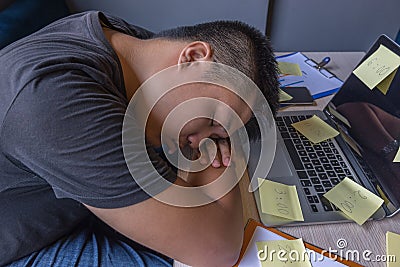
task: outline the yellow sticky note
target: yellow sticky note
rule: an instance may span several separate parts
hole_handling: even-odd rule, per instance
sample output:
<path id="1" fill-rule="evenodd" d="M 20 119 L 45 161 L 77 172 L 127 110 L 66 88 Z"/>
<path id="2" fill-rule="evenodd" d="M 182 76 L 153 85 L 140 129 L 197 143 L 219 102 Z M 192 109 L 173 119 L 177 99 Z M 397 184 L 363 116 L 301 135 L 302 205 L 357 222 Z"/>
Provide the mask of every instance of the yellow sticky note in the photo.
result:
<path id="1" fill-rule="evenodd" d="M 293 97 L 292 96 L 281 89 L 279 89 L 279 102 L 282 102 L 287 101 L 293 99 Z"/>
<path id="2" fill-rule="evenodd" d="M 286 62 L 279 61 L 278 64 L 279 72 L 282 74 L 298 76 L 302 76 L 302 73 L 299 64 L 294 63 Z"/>
<path id="3" fill-rule="evenodd" d="M 378 49 L 354 70 L 353 73 L 370 89 L 372 89 L 385 79 L 389 75 L 396 69 L 400 66 L 400 57 L 396 54 L 387 48 L 382 44 Z"/>
<path id="4" fill-rule="evenodd" d="M 356 222 L 361 225 L 377 211 L 384 201 L 379 197 L 363 187 L 357 183 L 346 177 L 346 178 L 328 192 L 323 196 L 340 209 L 346 215 Z"/>
<path id="5" fill-rule="evenodd" d="M 393 80 L 395 76 L 398 69 L 395 70 L 381 82 L 376 86 L 384 95 L 386 95 Z"/>
<path id="6" fill-rule="evenodd" d="M 394 159 L 393 162 L 400 162 L 400 146 L 399 149 L 396 154 Z"/>
<path id="7" fill-rule="evenodd" d="M 318 117 L 319 116 L 314 115 L 314 116 L 308 119 L 294 123 L 291 125 L 312 142 L 315 144 L 336 136 L 340 133 L 328 124 Z"/>
<path id="8" fill-rule="evenodd" d="M 286 266 L 295 267 L 312 267 L 306 250 L 302 239 L 296 239 L 294 240 L 280 240 L 264 241 L 256 242 L 258 253 L 258 258 L 260 261 L 262 267 L 282 267 Z"/>
<path id="9" fill-rule="evenodd" d="M 392 232 L 387 231 L 389 232 L 386 232 L 386 244 L 387 266 L 390 267 L 400 267 L 400 249 L 399 251 L 400 245 L 400 235 Z"/>
<path id="10" fill-rule="evenodd" d="M 296 186 L 290 186 L 283 184 L 264 179 L 258 178 L 260 200 L 261 202 L 261 208 L 262 212 L 267 214 L 297 221 L 304 221 L 302 212 L 298 196 Z"/>

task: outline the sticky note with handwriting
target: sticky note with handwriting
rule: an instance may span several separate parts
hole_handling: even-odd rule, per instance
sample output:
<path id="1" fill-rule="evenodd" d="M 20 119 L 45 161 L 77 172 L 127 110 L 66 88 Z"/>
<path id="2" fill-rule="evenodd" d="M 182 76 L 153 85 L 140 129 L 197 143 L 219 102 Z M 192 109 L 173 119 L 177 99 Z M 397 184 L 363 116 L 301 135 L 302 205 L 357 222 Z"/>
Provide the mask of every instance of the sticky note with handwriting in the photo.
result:
<path id="1" fill-rule="evenodd" d="M 400 235 L 392 232 L 387 231 L 389 232 L 386 232 L 386 253 L 388 261 L 387 262 L 387 267 L 400 267 L 400 249 L 399 251 L 400 245 Z M 397 259 L 395 260 L 389 260 L 389 256 L 392 259 Z"/>
<path id="2" fill-rule="evenodd" d="M 393 158 L 393 162 L 400 162 L 400 146 L 396 154 L 394 160 Z"/>
<path id="3" fill-rule="evenodd" d="M 293 97 L 292 96 L 281 89 L 279 89 L 279 102 L 283 102 L 293 99 Z"/>
<path id="4" fill-rule="evenodd" d="M 286 62 L 279 61 L 278 64 L 279 72 L 282 74 L 298 76 L 302 76 L 302 73 L 299 64 L 294 63 Z"/>
<path id="5" fill-rule="evenodd" d="M 356 222 L 361 225 L 377 211 L 379 207 L 383 204 L 384 200 L 379 197 L 357 183 L 346 177 L 338 184 L 333 188 L 323 195 L 323 196 L 340 209 L 343 213 Z"/>
<path id="6" fill-rule="evenodd" d="M 382 81 L 376 86 L 382 93 L 382 94 L 386 95 L 393 80 L 397 72 L 398 68 L 394 71 Z"/>
<path id="7" fill-rule="evenodd" d="M 298 196 L 296 186 L 290 186 L 283 184 L 260 178 L 258 178 L 260 200 L 261 204 L 261 208 L 262 212 L 267 214 L 297 221 L 304 221 L 302 212 Z"/>
<path id="8" fill-rule="evenodd" d="M 256 242 L 258 253 L 257 252 L 262 267 L 282 267 L 286 266 L 295 267 L 312 267 L 306 250 L 302 239 L 301 239 L 287 240 L 282 240 L 262 241 Z"/>
<path id="9" fill-rule="evenodd" d="M 292 126 L 312 142 L 315 144 L 336 136 L 340 133 L 328 124 L 318 117 L 319 116 L 314 115 L 314 116 L 308 119 L 297 122 L 292 124 Z"/>
<path id="10" fill-rule="evenodd" d="M 389 49 L 383 45 L 380 45 L 378 49 L 373 53 L 352 72 L 370 89 L 372 89 L 385 79 L 389 75 L 399 67 L 400 63 L 400 57 Z"/>

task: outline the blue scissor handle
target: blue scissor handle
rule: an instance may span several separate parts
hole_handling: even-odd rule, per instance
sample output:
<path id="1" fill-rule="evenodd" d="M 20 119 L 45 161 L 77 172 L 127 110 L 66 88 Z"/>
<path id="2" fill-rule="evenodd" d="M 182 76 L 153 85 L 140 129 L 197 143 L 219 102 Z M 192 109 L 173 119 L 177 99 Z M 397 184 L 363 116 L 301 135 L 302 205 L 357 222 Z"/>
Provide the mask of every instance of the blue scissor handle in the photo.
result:
<path id="1" fill-rule="evenodd" d="M 316 68 L 317 67 L 319 69 L 323 67 L 329 63 L 331 59 L 330 57 L 326 57 L 324 58 L 323 58 L 321 62 L 317 64 Z"/>

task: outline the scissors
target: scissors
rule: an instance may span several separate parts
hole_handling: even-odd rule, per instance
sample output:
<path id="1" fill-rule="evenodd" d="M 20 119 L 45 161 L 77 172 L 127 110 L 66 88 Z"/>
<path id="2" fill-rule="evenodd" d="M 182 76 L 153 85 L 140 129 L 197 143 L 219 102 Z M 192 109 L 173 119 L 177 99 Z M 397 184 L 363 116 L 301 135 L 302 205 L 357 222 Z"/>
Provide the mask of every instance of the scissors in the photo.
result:
<path id="1" fill-rule="evenodd" d="M 317 63 L 317 65 L 315 66 L 318 70 L 322 68 L 330 62 L 331 58 L 330 57 L 326 57 L 324 58 L 323 58 L 321 62 Z"/>

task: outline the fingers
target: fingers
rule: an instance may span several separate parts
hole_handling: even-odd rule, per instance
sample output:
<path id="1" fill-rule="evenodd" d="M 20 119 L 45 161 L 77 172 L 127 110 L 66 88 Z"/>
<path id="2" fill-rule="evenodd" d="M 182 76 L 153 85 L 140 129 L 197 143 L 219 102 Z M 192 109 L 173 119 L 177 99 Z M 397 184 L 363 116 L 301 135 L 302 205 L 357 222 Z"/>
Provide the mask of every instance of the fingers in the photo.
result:
<path id="1" fill-rule="evenodd" d="M 214 141 L 208 141 L 210 142 L 206 142 L 206 151 L 205 156 L 207 157 L 207 161 L 206 164 L 207 164 L 211 161 L 212 166 L 217 168 L 220 167 L 220 164 L 218 160 L 217 159 L 218 157 L 217 148 Z"/>
<path id="2" fill-rule="evenodd" d="M 176 152 L 177 148 L 177 146 L 175 142 L 171 139 L 166 139 L 166 144 L 168 148 L 168 154 L 174 154 L 172 153 Z"/>
<path id="3" fill-rule="evenodd" d="M 226 167 L 230 165 L 230 155 L 231 157 L 230 149 L 230 145 L 227 139 L 220 139 L 216 142 L 218 142 L 218 146 L 220 151 L 222 163 Z"/>
<path id="4" fill-rule="evenodd" d="M 209 160 L 210 158 L 214 158 L 212 162 L 212 166 L 216 168 L 218 168 L 222 166 L 226 166 L 226 167 L 230 165 L 230 155 L 231 157 L 230 150 L 230 145 L 227 139 L 217 139 L 219 140 L 215 140 L 219 153 L 214 154 L 216 153 L 215 152 L 213 147 L 207 147 L 208 156 Z M 213 145 L 215 144 L 210 144 Z"/>
<path id="5" fill-rule="evenodd" d="M 202 144 L 196 154 L 200 157 L 200 164 L 205 165 L 209 164 L 211 160 L 211 165 L 215 168 L 221 167 L 222 165 L 226 167 L 230 166 L 231 162 L 230 163 L 231 158 L 230 145 L 228 139 L 219 139 L 212 141 L 207 141 Z M 217 149 L 217 151 L 214 150 Z"/>
<path id="6" fill-rule="evenodd" d="M 203 153 L 199 153 L 200 158 L 200 162 L 202 165 L 206 165 L 208 164 L 210 160 L 209 154 L 209 150 L 210 149 L 206 148 L 201 152 Z"/>

